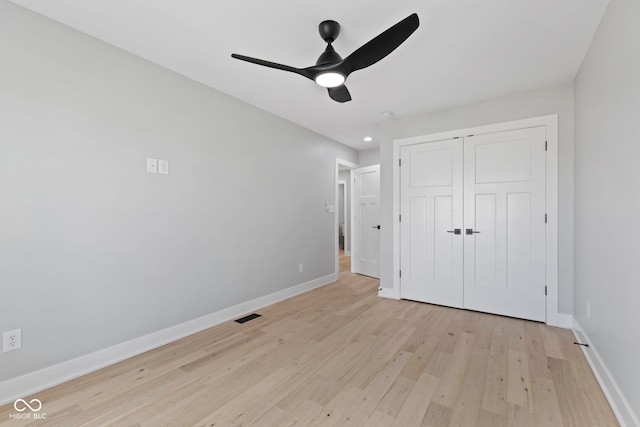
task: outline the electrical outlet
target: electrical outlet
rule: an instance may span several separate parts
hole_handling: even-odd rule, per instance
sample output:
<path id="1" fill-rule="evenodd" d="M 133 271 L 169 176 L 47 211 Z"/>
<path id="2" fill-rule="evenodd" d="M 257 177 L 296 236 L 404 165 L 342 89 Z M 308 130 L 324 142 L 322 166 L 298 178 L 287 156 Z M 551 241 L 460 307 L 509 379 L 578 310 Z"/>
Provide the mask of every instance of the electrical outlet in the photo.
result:
<path id="1" fill-rule="evenodd" d="M 22 345 L 22 338 L 21 333 L 22 333 L 21 329 L 17 329 L 3 333 L 3 352 L 7 352 L 16 350 L 21 349 Z"/>
<path id="2" fill-rule="evenodd" d="M 303 263 L 299 263 L 299 273 L 302 273 L 304 271 L 304 267 Z"/>
<path id="3" fill-rule="evenodd" d="M 586 315 L 589 320 L 591 317 L 591 306 L 589 301 L 587 301 L 586 304 Z"/>

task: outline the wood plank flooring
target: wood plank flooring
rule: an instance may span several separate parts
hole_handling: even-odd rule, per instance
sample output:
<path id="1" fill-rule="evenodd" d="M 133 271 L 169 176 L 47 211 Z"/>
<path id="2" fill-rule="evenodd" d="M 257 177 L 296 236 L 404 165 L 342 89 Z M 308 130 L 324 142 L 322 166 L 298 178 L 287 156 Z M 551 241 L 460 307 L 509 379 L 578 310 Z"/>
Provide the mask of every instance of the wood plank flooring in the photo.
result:
<path id="1" fill-rule="evenodd" d="M 261 317 L 242 324 L 229 322 L 26 398 L 40 398 L 47 420 L 41 421 L 9 419 L 13 405 L 0 406 L 0 426 L 40 425 L 53 426 L 352 426 L 614 426 L 619 425 L 571 332 L 532 322 L 406 301 L 387 300 L 377 297 L 378 280 L 348 273 L 348 259 L 341 258 L 341 281 L 260 310 Z"/>

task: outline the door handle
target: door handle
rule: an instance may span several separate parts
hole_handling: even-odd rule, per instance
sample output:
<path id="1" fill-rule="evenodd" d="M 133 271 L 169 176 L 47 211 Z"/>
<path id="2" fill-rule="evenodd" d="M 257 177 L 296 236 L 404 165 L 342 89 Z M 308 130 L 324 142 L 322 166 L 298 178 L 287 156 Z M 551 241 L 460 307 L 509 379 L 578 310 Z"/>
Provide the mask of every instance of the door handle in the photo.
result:
<path id="1" fill-rule="evenodd" d="M 461 229 L 457 228 L 453 230 L 448 230 L 447 233 L 452 233 L 456 235 L 460 235 L 461 233 Z"/>
<path id="2" fill-rule="evenodd" d="M 469 235 L 481 233 L 478 231 L 473 231 L 473 229 L 467 228 L 466 231 L 466 235 Z"/>
<path id="3" fill-rule="evenodd" d="M 382 227 L 379 225 L 371 227 L 375 229 L 379 229 Z"/>

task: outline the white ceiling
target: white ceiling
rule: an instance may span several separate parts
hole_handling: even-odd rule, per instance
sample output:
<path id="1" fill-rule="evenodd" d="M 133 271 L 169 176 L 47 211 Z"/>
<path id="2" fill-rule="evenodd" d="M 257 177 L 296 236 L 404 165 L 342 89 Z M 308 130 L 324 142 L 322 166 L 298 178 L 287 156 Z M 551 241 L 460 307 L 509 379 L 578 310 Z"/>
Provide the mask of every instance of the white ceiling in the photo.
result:
<path id="1" fill-rule="evenodd" d="M 375 147 L 379 142 L 363 143 L 365 134 L 377 138 L 383 111 L 392 111 L 397 118 L 453 107 L 508 94 L 567 82 L 574 79 L 609 2 L 605 0 L 398 0 L 392 2 L 376 0 L 328 0 L 311 2 L 296 0 L 239 0 L 223 2 L 207 0 L 11 0 L 14 2 L 207 85 L 359 150 Z M 313 65 L 326 46 L 317 31 L 318 24 L 325 19 L 337 20 L 343 28 L 333 47 L 344 57 L 389 27 L 414 12 L 418 13 L 421 23 L 417 31 L 399 48 L 377 64 L 352 74 L 346 83 L 354 100 L 344 104 L 330 100 L 325 89 L 300 76 L 231 59 L 232 52 L 302 68 Z"/>

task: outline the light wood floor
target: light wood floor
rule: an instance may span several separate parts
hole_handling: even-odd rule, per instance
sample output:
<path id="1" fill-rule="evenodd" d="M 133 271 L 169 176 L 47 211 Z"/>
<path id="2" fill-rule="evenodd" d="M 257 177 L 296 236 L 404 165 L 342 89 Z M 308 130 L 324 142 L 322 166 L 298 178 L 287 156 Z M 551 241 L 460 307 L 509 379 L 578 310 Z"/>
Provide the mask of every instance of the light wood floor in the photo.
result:
<path id="1" fill-rule="evenodd" d="M 39 398 L 48 419 L 37 426 L 220 426 L 233 425 L 278 426 L 296 425 L 327 426 L 531 426 L 618 426 L 615 418 L 570 331 L 526 321 L 411 302 L 377 298 L 377 280 L 344 272 L 340 281 L 258 311 L 263 316 L 243 324 L 229 322 L 27 398 Z M 13 405 L 0 406 L 0 425 L 18 426 L 29 423 L 8 419 Z M 345 271 L 349 260 L 343 260 Z"/>

